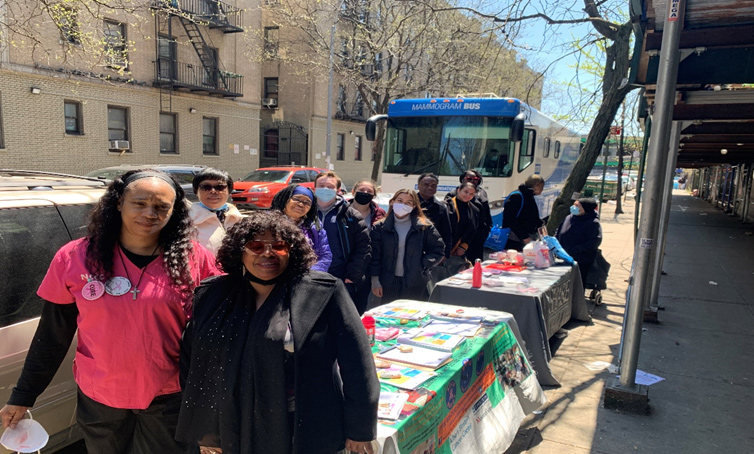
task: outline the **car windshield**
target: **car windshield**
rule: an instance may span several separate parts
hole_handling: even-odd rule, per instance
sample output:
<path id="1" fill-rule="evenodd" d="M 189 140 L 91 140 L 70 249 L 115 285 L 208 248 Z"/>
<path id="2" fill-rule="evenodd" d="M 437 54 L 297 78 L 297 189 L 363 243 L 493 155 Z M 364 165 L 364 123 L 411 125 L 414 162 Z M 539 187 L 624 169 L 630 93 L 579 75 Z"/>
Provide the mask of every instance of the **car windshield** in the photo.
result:
<path id="1" fill-rule="evenodd" d="M 96 178 L 106 180 L 112 180 L 119 176 L 127 171 L 123 169 L 99 169 L 86 174 L 87 178 L 88 177 Z"/>
<path id="2" fill-rule="evenodd" d="M 249 182 L 270 182 L 285 183 L 290 172 L 285 170 L 264 170 L 260 169 L 252 172 L 243 177 L 240 181 Z"/>

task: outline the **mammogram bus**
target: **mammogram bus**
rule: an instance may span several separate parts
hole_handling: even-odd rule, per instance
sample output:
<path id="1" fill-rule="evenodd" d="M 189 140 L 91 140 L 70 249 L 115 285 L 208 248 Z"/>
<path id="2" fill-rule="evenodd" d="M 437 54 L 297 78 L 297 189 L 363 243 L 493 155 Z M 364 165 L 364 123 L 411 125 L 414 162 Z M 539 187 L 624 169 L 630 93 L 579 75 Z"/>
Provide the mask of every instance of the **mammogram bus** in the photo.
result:
<path id="1" fill-rule="evenodd" d="M 390 102 L 387 115 L 378 115 L 369 119 L 366 126 L 366 137 L 373 141 L 377 121 L 386 120 L 386 137 L 383 156 L 382 191 L 393 192 L 402 188 L 417 188 L 417 177 L 424 172 L 433 172 L 440 177 L 437 197 L 441 198 L 459 184 L 459 178 L 467 169 L 476 169 L 483 177 L 483 187 L 489 196 L 494 225 L 502 224 L 502 208 L 505 197 L 519 186 L 531 174 L 540 174 L 546 181 L 545 189 L 537 199 L 542 219 L 549 216 L 554 200 L 559 194 L 580 152 L 580 136 L 516 98 L 456 98 L 399 99 Z"/>

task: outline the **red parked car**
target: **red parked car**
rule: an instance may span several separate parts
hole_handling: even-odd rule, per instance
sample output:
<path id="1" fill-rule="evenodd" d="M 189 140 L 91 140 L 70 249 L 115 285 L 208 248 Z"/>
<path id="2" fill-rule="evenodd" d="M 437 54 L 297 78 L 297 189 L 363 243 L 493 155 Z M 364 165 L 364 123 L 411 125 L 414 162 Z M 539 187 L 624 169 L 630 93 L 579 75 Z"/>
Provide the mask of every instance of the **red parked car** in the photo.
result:
<path id="1" fill-rule="evenodd" d="M 275 194 L 290 184 L 295 183 L 313 189 L 316 175 L 327 170 L 321 168 L 298 166 L 277 166 L 258 169 L 244 176 L 241 180 L 234 182 L 234 190 L 230 197 L 239 209 L 266 209 L 270 208 L 272 200 Z"/>

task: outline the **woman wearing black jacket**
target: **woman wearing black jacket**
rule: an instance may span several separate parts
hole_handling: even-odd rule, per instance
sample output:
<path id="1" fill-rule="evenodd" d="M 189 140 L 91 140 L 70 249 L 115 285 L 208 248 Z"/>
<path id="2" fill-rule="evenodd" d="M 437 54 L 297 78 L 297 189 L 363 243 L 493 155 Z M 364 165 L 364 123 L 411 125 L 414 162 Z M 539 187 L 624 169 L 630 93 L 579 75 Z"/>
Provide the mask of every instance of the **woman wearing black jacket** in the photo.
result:
<path id="1" fill-rule="evenodd" d="M 461 185 L 447 194 L 445 198 L 448 205 L 451 198 L 456 196 L 458 191 L 464 183 L 471 183 L 475 186 L 476 192 L 471 202 L 477 209 L 479 215 L 476 234 L 470 243 L 466 256 L 472 262 L 478 259 L 484 259 L 483 255 L 484 251 L 484 244 L 491 230 L 492 226 L 491 210 L 489 205 L 488 196 L 482 185 L 483 179 L 480 173 L 476 170 L 470 169 L 465 172 L 459 178 Z"/>
<path id="2" fill-rule="evenodd" d="M 522 252 L 524 246 L 529 243 L 543 223 L 539 216 L 539 209 L 534 197 L 542 193 L 544 186 L 544 179 L 538 175 L 531 175 L 520 187 L 507 196 L 504 205 L 502 227 L 511 229 L 505 249 L 514 249 Z"/>
<path id="3" fill-rule="evenodd" d="M 456 195 L 447 201 L 453 236 L 452 237 L 451 255 L 463 257 L 473 260 L 469 255 L 470 246 L 477 235 L 477 230 L 480 225 L 480 217 L 478 208 L 471 202 L 476 192 L 476 188 L 472 183 L 468 182 L 462 184 Z"/>
<path id="4" fill-rule="evenodd" d="M 374 225 L 371 232 L 372 246 L 372 261 L 370 265 L 370 273 L 372 277 L 372 290 L 375 296 L 382 298 L 383 304 L 402 298 L 424 300 L 428 298 L 427 288 L 428 274 L 426 270 L 437 265 L 444 256 L 445 245 L 439 233 L 432 223 L 423 214 L 418 197 L 415 191 L 408 189 L 402 189 L 397 191 L 390 201 L 390 206 L 386 218 Z"/>
<path id="5" fill-rule="evenodd" d="M 583 285 L 586 289 L 586 278 L 595 260 L 602 237 L 601 227 L 596 209 L 597 205 L 594 199 L 582 198 L 575 201 L 570 209 L 571 213 L 564 220 L 558 228 L 555 236 L 567 253 L 573 257 L 578 263 Z"/>

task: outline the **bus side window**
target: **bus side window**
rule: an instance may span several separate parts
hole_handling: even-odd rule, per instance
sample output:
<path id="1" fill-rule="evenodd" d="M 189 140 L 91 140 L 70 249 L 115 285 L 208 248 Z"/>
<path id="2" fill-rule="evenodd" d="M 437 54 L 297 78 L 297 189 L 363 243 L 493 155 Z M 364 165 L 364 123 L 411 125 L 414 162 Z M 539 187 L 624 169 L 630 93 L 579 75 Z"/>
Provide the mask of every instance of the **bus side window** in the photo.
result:
<path id="1" fill-rule="evenodd" d="M 554 150 L 554 158 L 557 159 L 559 158 L 561 146 L 561 142 L 556 140 Z"/>
<path id="2" fill-rule="evenodd" d="M 534 157 L 534 151 L 536 140 L 536 131 L 532 129 L 525 129 L 524 131 L 522 140 L 520 146 L 518 168 L 519 173 L 526 169 L 533 161 Z"/>
<path id="3" fill-rule="evenodd" d="M 548 137 L 544 139 L 543 154 L 543 158 L 545 158 L 549 157 L 550 151 L 551 141 L 552 140 Z"/>

